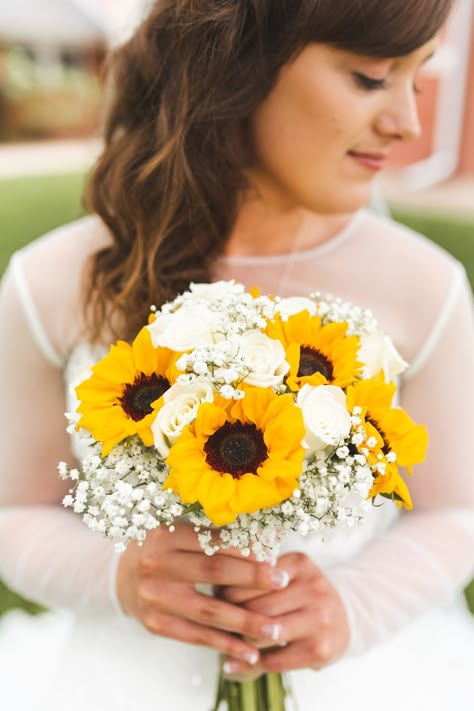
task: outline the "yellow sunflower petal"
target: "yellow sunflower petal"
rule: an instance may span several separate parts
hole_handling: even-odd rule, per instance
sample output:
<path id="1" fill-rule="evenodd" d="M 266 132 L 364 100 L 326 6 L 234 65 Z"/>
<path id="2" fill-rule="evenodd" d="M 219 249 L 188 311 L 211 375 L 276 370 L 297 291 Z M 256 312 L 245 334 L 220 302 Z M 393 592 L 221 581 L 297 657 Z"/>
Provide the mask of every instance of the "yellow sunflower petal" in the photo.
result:
<path id="1" fill-rule="evenodd" d="M 421 462 L 425 459 L 428 443 L 428 435 L 425 426 L 421 425 L 416 425 L 406 412 L 400 408 L 395 408 L 385 414 L 381 421 L 381 425 L 397 456 L 398 463 L 402 466 L 411 466 Z"/>
<path id="2" fill-rule="evenodd" d="M 127 343 L 120 341 L 115 345 L 111 346 L 109 354 L 102 359 L 92 367 L 93 373 L 103 380 L 120 384 L 133 382 L 136 372 L 133 364 L 132 347 Z"/>
<path id="3" fill-rule="evenodd" d="M 205 513 L 215 525 L 221 526 L 231 522 L 235 519 L 236 513 L 230 508 L 230 502 L 234 495 L 235 489 L 235 482 L 233 478 L 230 474 L 221 474 L 210 471 L 199 486 L 199 489 L 202 493 L 199 498 L 206 501 L 204 508 Z"/>
<path id="4" fill-rule="evenodd" d="M 122 385 L 103 380 L 93 376 L 76 387 L 75 392 L 79 401 L 84 401 L 86 409 L 95 404 L 99 406 L 101 403 L 108 402 L 111 404 L 115 401 L 122 395 L 123 389 Z M 79 406 L 77 411 L 80 412 L 82 411 Z"/>
<path id="5" fill-rule="evenodd" d="M 263 480 L 258 476 L 249 473 L 244 475 L 239 479 L 235 491 L 235 497 L 231 505 L 236 513 L 252 513 L 258 510 L 275 505 L 281 501 L 278 491 L 271 485 Z"/>
<path id="6" fill-rule="evenodd" d="M 134 366 L 136 371 L 149 375 L 156 371 L 157 361 L 157 353 L 153 345 L 150 332 L 147 327 L 143 327 L 134 340 L 132 345 Z"/>
<path id="7" fill-rule="evenodd" d="M 225 423 L 227 416 L 225 411 L 213 403 L 202 403 L 199 408 L 194 430 L 197 438 L 204 442 L 220 427 Z"/>

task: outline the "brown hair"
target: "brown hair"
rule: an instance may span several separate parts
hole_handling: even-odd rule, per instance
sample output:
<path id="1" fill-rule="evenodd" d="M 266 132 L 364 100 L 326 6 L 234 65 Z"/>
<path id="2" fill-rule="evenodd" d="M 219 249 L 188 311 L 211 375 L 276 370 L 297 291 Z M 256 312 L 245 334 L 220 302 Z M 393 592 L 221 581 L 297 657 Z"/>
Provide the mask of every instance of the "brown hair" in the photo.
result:
<path id="1" fill-rule="evenodd" d="M 189 281 L 209 281 L 212 262 L 222 251 L 235 218 L 239 193 L 246 187 L 244 173 L 248 158 L 240 140 L 246 122 L 274 85 L 280 69 L 310 42 L 324 42 L 357 53 L 380 57 L 404 56 L 430 40 L 446 20 L 454 0 L 300 0 L 160 0 L 154 4 L 149 14 L 132 38 L 114 51 L 109 60 L 112 96 L 105 122 L 105 148 L 96 165 L 86 192 L 86 206 L 99 215 L 112 234 L 113 243 L 93 256 L 87 290 L 89 323 L 92 340 L 98 340 L 106 317 L 115 316 L 117 335 L 130 339 L 146 321 L 150 304 L 161 304 L 189 286 Z"/>

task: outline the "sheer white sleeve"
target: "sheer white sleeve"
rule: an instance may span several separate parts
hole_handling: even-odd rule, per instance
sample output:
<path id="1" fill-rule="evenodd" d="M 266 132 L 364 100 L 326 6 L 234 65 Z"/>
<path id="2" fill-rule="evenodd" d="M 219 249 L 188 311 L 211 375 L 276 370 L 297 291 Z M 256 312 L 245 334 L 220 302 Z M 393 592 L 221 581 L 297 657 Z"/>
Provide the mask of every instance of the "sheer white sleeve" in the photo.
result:
<path id="1" fill-rule="evenodd" d="M 458 594 L 474 574 L 474 459 L 472 453 L 472 439 L 474 431 L 474 345 L 472 296 L 462 270 L 458 268 L 451 290 L 424 345 L 407 373 L 401 390 L 402 404 L 417 423 L 426 423 L 430 438 L 429 450 L 426 462 L 416 467 L 408 483 L 414 499 L 414 510 L 401 515 L 400 520 L 379 539 L 373 541 L 352 561 L 329 572 L 330 576 L 344 601 L 351 625 L 352 639 L 348 654 L 357 654 L 382 641 L 406 623 L 435 604 L 442 604 Z"/>
<path id="2" fill-rule="evenodd" d="M 0 292 L 0 433 L 0 577 L 13 589 L 27 598 L 49 607 L 119 609 L 114 588 L 117 557 L 112 543 L 88 530 L 79 518 L 60 505 L 67 486 L 57 475 L 57 461 L 64 460 L 73 464 L 69 439 L 66 430 L 63 373 L 58 366 L 61 356 L 52 345 L 43 331 L 31 299 L 26 278 L 13 263 L 3 279 Z M 53 278 L 52 269 L 58 271 L 58 263 L 36 264 L 35 276 L 48 282 L 48 277 Z"/>

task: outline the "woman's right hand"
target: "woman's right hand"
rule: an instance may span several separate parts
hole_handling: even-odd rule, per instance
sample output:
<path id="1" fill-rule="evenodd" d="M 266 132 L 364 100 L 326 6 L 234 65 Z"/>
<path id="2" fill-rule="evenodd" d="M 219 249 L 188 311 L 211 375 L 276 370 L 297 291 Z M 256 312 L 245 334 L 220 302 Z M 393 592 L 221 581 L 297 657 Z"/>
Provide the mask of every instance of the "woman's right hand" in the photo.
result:
<path id="1" fill-rule="evenodd" d="M 179 522 L 172 533 L 164 526 L 150 532 L 142 547 L 130 544 L 120 558 L 117 577 L 117 595 L 124 612 L 136 618 L 152 633 L 193 644 L 209 646 L 230 657 L 241 659 L 251 664 L 258 663 L 259 650 L 244 638 L 278 641 L 280 626 L 275 618 L 247 610 L 240 606 L 196 591 L 196 584 L 250 588 L 264 592 L 281 589 L 288 585 L 288 577 L 283 571 L 268 564 L 246 559 L 234 551 L 220 552 L 212 556 L 205 555 L 201 549 L 193 526 Z"/>

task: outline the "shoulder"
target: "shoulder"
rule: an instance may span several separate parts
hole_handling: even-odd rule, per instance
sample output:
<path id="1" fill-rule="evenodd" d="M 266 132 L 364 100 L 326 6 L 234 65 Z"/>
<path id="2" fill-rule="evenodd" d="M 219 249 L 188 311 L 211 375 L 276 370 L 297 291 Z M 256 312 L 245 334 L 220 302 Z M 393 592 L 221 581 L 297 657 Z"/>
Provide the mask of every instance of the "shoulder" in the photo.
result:
<path id="1" fill-rule="evenodd" d="M 407 361 L 413 362 L 433 338 L 433 334 L 439 334 L 461 299 L 472 299 L 464 267 L 456 258 L 425 236 L 391 219 L 363 211 L 358 227 L 356 238 L 353 242 L 353 260 L 360 267 L 359 280 L 365 284 L 363 289 L 375 295 L 371 306 L 376 314 L 382 314 L 385 328 L 392 336 Z"/>
<path id="2" fill-rule="evenodd" d="M 400 223 L 391 218 L 374 214 L 368 211 L 364 211 L 361 223 L 370 243 L 370 248 L 374 256 L 391 266 L 391 278 L 401 279 L 406 286 L 415 286 L 419 288 L 421 284 L 429 287 L 435 276 L 437 281 L 448 283 L 452 280 L 454 273 L 462 269 L 462 265 L 447 251 L 427 237 Z"/>
<path id="3" fill-rule="evenodd" d="M 88 215 L 68 224 L 56 228 L 34 240 L 13 255 L 15 259 L 21 259 L 26 268 L 31 263 L 43 263 L 55 261 L 74 271 L 80 270 L 91 255 L 111 243 L 110 233 L 100 218 L 96 215 Z"/>
<path id="4" fill-rule="evenodd" d="M 12 255 L 4 280 L 3 291 L 12 299 L 16 298 L 33 335 L 41 341 L 43 353 L 46 349 L 50 355 L 57 354 L 56 358 L 48 358 L 54 362 L 63 361 L 79 337 L 83 327 L 83 278 L 90 256 L 111 243 L 111 234 L 97 215 L 84 217 L 69 224 L 59 227 L 36 239 Z"/>

